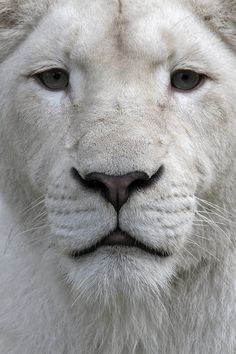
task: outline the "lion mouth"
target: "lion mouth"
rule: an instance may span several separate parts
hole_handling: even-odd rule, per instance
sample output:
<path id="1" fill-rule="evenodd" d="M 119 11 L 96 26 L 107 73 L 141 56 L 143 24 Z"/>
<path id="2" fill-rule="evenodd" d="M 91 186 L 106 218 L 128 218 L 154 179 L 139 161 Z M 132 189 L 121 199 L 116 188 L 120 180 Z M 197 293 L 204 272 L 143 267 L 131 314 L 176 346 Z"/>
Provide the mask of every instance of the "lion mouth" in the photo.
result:
<path id="1" fill-rule="evenodd" d="M 71 254 L 73 258 L 78 258 L 83 256 L 94 252 L 98 249 L 102 247 L 125 247 L 141 249 L 141 250 L 146 252 L 152 255 L 157 256 L 163 258 L 169 257 L 171 254 L 166 251 L 162 249 L 153 248 L 139 241 L 132 237 L 127 233 L 122 231 L 119 228 L 111 233 L 95 244 L 91 246 L 80 251 L 77 250 L 72 252 L 72 254 Z"/>

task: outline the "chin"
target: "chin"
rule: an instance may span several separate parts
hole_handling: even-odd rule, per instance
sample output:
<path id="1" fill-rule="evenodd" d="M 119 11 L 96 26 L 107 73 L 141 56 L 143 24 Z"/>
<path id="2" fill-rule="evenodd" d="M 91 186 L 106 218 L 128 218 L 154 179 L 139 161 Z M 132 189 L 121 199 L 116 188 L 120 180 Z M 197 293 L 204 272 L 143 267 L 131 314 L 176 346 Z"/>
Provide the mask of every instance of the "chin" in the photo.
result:
<path id="1" fill-rule="evenodd" d="M 61 267 L 65 276 L 68 285 L 72 291 L 74 299 L 74 304 L 81 303 L 90 305 L 95 304 L 113 305 L 117 306 L 117 302 L 122 301 L 129 302 L 141 300 L 154 295 L 158 297 L 159 293 L 168 288 L 168 284 L 175 274 L 175 262 L 174 257 L 162 257 L 151 254 L 137 247 L 121 246 L 102 246 L 92 252 L 79 257 L 71 255 L 65 255 L 61 260 Z"/>

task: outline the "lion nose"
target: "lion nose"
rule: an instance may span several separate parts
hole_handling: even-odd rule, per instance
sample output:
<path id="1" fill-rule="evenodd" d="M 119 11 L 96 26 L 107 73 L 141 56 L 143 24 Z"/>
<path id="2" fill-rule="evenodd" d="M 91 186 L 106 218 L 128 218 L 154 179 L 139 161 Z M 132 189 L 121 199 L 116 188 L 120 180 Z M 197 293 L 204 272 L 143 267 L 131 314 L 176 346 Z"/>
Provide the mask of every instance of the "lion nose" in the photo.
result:
<path id="1" fill-rule="evenodd" d="M 119 176 L 113 176 L 94 172 L 96 173 L 91 173 L 85 177 L 85 181 L 90 182 L 90 187 L 96 186 L 101 189 L 106 200 L 112 204 L 116 211 L 119 211 L 121 208 L 127 201 L 131 192 L 131 186 L 142 184 L 142 182 L 147 181 L 149 178 L 147 174 L 143 172 L 135 172 L 129 173 L 125 175 Z"/>
<path id="2" fill-rule="evenodd" d="M 139 187 L 143 188 L 149 185 L 154 179 L 159 178 L 162 173 L 162 167 L 150 178 L 145 172 L 137 171 L 129 173 L 124 175 L 118 176 L 114 176 L 96 172 L 91 173 L 82 178 L 76 169 L 72 167 L 72 174 L 75 179 L 80 181 L 83 185 L 91 189 L 95 189 L 101 191 L 104 198 L 111 203 L 117 212 L 121 209 L 121 208 L 127 201 L 132 191 L 135 187 Z"/>

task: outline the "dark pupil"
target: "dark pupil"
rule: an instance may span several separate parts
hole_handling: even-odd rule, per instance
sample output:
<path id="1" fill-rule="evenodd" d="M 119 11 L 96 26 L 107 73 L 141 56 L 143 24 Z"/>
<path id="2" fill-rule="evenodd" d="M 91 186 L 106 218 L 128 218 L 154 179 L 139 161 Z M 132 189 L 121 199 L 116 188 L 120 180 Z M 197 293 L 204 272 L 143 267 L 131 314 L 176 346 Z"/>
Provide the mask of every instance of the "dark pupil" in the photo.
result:
<path id="1" fill-rule="evenodd" d="M 52 75 L 53 79 L 57 81 L 61 79 L 61 72 L 54 72 Z"/>
<path id="2" fill-rule="evenodd" d="M 185 73 L 183 73 L 182 76 L 182 80 L 184 81 L 188 81 L 190 77 L 189 78 L 189 74 Z"/>

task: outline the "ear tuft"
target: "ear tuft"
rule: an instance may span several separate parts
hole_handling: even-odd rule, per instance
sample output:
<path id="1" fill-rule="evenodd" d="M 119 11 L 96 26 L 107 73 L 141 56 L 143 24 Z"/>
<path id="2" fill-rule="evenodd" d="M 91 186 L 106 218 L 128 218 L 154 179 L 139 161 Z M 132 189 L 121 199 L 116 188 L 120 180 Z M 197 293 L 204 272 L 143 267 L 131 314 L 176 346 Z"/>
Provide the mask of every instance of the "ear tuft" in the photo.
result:
<path id="1" fill-rule="evenodd" d="M 222 39 L 225 42 L 236 52 L 236 0 L 193 0 L 193 5 L 197 10 L 197 11 L 203 19 Z"/>

